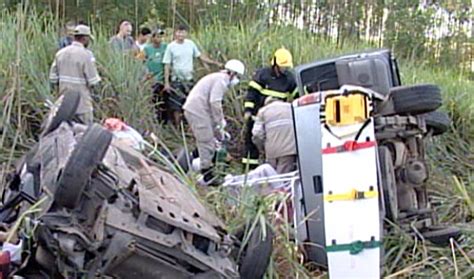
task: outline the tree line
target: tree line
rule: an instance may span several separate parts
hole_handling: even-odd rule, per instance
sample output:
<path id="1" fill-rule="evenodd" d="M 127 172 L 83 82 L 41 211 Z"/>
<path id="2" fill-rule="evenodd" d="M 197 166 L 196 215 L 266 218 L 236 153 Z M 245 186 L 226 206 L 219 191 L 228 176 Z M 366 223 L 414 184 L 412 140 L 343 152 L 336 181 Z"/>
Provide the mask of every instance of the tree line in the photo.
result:
<path id="1" fill-rule="evenodd" d="M 322 39 L 332 41 L 339 47 L 349 44 L 365 42 L 372 47 L 386 47 L 394 49 L 398 56 L 408 59 L 416 59 L 427 63 L 453 67 L 454 64 L 460 70 L 471 75 L 474 70 L 474 45 L 473 8 L 471 0 L 298 0 L 125 0 L 29 0 L 30 4 L 36 7 L 37 11 L 52 14 L 64 22 L 70 19 L 102 24 L 110 27 L 111 33 L 121 19 L 129 19 L 137 26 L 145 24 L 171 27 L 179 23 L 187 24 L 192 28 L 198 28 L 212 21 L 218 21 L 224 24 L 242 24 L 258 21 L 267 26 L 271 24 L 289 25 L 313 33 Z M 19 3 L 26 1 L 14 0 L 4 0 L 3 9 L 15 9 Z"/>

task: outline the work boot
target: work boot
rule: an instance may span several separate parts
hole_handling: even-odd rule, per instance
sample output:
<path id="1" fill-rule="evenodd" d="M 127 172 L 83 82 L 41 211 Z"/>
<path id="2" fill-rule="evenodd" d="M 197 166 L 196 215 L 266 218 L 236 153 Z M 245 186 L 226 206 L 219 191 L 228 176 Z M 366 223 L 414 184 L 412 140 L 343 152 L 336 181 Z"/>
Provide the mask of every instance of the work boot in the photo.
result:
<path id="1" fill-rule="evenodd" d="M 221 180 L 216 176 L 214 174 L 213 169 L 211 166 L 210 168 L 204 169 L 201 170 L 202 178 L 198 181 L 200 185 L 205 186 L 218 186 L 221 184 Z"/>

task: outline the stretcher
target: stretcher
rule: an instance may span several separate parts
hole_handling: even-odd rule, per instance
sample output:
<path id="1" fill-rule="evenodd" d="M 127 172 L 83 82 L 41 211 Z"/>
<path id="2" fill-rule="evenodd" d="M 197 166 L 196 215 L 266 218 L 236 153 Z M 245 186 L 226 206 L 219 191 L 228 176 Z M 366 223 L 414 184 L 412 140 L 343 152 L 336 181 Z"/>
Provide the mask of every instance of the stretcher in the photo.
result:
<path id="1" fill-rule="evenodd" d="M 326 93 L 321 106 L 321 142 L 323 199 L 325 238 L 329 278 L 380 278 L 381 219 L 379 204 L 379 191 L 377 173 L 377 146 L 375 138 L 374 121 L 370 115 L 371 109 L 371 96 L 366 92 L 338 90 Z"/>

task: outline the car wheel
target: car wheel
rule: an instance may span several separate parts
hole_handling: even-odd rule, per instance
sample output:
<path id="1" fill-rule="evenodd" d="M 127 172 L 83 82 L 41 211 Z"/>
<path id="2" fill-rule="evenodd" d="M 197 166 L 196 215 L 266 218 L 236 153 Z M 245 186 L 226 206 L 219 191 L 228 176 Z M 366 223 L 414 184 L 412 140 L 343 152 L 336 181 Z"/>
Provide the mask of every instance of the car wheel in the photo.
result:
<path id="1" fill-rule="evenodd" d="M 449 128 L 451 123 L 451 119 L 449 117 L 446 113 L 437 111 L 434 111 L 429 113 L 425 114 L 425 119 L 427 130 L 432 132 L 432 135 L 435 136 L 440 135 L 446 132 Z"/>
<path id="2" fill-rule="evenodd" d="M 436 245 L 443 246 L 449 245 L 450 241 L 450 238 L 456 239 L 460 237 L 462 234 L 460 230 L 460 229 L 453 227 L 448 227 L 435 226 L 428 228 L 426 231 L 422 232 L 422 234 L 423 238 L 431 242 Z"/>
<path id="3" fill-rule="evenodd" d="M 408 114 L 415 115 L 430 112 L 435 110 L 441 106 L 442 100 L 439 86 L 427 84 L 421 84 L 423 85 L 403 86 L 395 87 L 390 90 L 390 96 L 393 103 L 394 109 L 395 114 Z"/>
<path id="4" fill-rule="evenodd" d="M 72 209 L 78 205 L 81 196 L 93 172 L 98 166 L 104 157 L 112 139 L 112 134 L 108 131 L 104 129 L 98 124 L 94 124 L 88 128 L 74 149 L 66 164 L 58 181 L 54 197 L 54 200 L 57 205 Z"/>
<path id="5" fill-rule="evenodd" d="M 262 239 L 263 237 L 262 229 L 260 224 L 257 225 L 252 232 L 248 241 L 248 242 L 244 248 L 240 263 L 240 272 L 241 278 L 256 279 L 263 278 L 269 264 L 271 258 L 273 247 L 273 233 L 270 228 L 266 226 L 267 230 L 266 231 L 265 239 Z"/>
<path id="6" fill-rule="evenodd" d="M 397 193 L 396 180 L 392 156 L 388 147 L 382 146 L 378 148 L 379 155 L 379 159 L 381 175 L 381 186 L 382 186 L 387 219 L 394 221 L 398 218 L 398 204 Z"/>
<path id="7" fill-rule="evenodd" d="M 78 108 L 80 100 L 80 93 L 76 91 L 71 92 L 67 93 L 60 97 L 53 108 L 51 110 L 47 117 L 45 124 L 43 125 L 44 129 L 41 136 L 44 136 L 58 128 L 62 122 L 67 121 L 71 121 L 74 117 Z M 55 106 L 59 105 L 59 107 Z"/>

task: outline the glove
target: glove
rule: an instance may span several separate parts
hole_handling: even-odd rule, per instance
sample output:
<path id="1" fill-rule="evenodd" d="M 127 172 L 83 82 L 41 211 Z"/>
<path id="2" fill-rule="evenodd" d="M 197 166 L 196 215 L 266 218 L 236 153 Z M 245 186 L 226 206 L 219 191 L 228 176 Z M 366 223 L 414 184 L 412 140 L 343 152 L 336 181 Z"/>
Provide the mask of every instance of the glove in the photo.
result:
<path id="1" fill-rule="evenodd" d="M 231 139 L 231 135 L 225 129 L 221 128 L 219 129 L 217 129 L 215 133 L 216 135 L 217 140 L 220 142 L 225 141 L 229 141 Z"/>
<path id="2" fill-rule="evenodd" d="M 222 118 L 222 120 L 220 124 L 218 125 L 220 129 L 225 129 L 223 128 L 227 127 L 227 121 L 225 121 L 225 118 Z"/>
<path id="3" fill-rule="evenodd" d="M 252 116 L 251 112 L 248 112 L 248 111 L 244 113 L 244 120 L 247 121 L 251 118 L 252 118 Z"/>

